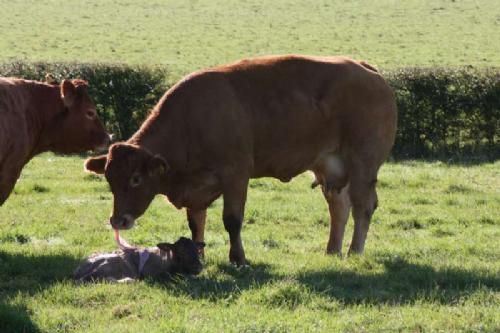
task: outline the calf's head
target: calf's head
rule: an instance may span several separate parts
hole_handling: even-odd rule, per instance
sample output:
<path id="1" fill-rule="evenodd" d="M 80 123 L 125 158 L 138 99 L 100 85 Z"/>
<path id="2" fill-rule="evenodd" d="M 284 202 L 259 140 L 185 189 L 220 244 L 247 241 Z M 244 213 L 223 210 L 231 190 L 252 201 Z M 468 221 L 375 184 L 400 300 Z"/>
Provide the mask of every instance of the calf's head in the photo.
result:
<path id="1" fill-rule="evenodd" d="M 202 269 L 202 264 L 200 260 L 198 246 L 191 240 L 182 236 L 180 239 L 173 244 L 167 243 L 161 243 L 156 246 L 163 252 L 171 253 L 172 258 L 173 262 L 172 271 L 174 273 L 191 274 L 196 275 L 200 273 Z"/>
<path id="2" fill-rule="evenodd" d="M 144 149 L 134 145 L 122 143 L 112 145 L 107 155 L 103 155 L 98 157 L 90 158 L 85 162 L 85 169 L 98 174 L 104 174 L 109 184 L 114 197 L 113 210 L 110 222 L 114 229 L 129 229 L 133 227 L 136 218 L 142 215 L 148 207 L 156 194 L 160 193 L 161 185 L 164 181 L 168 167 L 166 161 L 158 155 L 154 155 Z"/>
<path id="3" fill-rule="evenodd" d="M 62 112 L 58 112 L 48 128 L 49 134 L 52 137 L 51 150 L 63 153 L 74 153 L 89 150 L 102 150 L 110 145 L 110 137 L 97 116 L 96 108 L 88 94 L 88 85 L 86 81 L 80 80 L 64 80 L 60 85 L 60 97 L 62 101 L 63 108 Z"/>

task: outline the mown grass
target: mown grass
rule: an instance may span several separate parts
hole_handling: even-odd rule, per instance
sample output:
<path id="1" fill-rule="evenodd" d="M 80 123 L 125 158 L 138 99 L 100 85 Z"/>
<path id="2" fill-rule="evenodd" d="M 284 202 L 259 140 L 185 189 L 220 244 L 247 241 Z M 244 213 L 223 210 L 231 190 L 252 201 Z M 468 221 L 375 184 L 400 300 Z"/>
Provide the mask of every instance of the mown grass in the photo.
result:
<path id="1" fill-rule="evenodd" d="M 320 192 L 309 188 L 311 177 L 305 173 L 286 185 L 270 179 L 253 180 L 250 187 L 243 238 L 252 266 L 239 269 L 227 264 L 228 238 L 221 221 L 221 201 L 216 201 L 210 209 L 206 234 L 207 250 L 204 270 L 199 277 L 177 278 L 167 283 L 145 281 L 129 285 L 96 284 L 79 286 L 71 280 L 71 274 L 81 259 L 96 251 L 113 250 L 115 245 L 106 221 L 112 205 L 112 198 L 103 179 L 82 172 L 82 158 L 59 157 L 46 153 L 33 160 L 24 171 L 14 193 L 0 210 L 0 332 L 42 331 L 49 332 L 323 332 L 344 331 L 363 332 L 386 331 L 498 331 L 500 327 L 498 312 L 500 304 L 500 252 L 497 247 L 500 234 L 500 162 L 476 165 L 448 165 L 437 162 L 412 162 L 390 163 L 384 166 L 379 177 L 380 208 L 376 212 L 364 256 L 342 259 L 324 255 L 328 231 L 328 213 Z M 127 238 L 137 244 L 152 245 L 159 241 L 173 241 L 182 235 L 190 236 L 184 214 L 158 198 L 133 230 L 125 233 Z M 352 220 L 347 231 L 346 248 L 352 231 Z"/>
<path id="2" fill-rule="evenodd" d="M 122 62 L 130 64 L 165 64 L 170 67 L 175 77 L 200 68 L 261 54 L 298 53 L 324 55 L 346 55 L 366 60 L 383 68 L 414 66 L 449 66 L 466 65 L 485 66 L 500 65 L 500 45 L 497 41 L 500 33 L 500 2 L 493 0 L 466 0 L 460 1 L 438 0 L 404 0 L 353 1 L 333 0 L 276 0 L 272 1 L 254 0 L 152 0 L 141 2 L 132 0 L 44 1 L 0 0 L 0 61 L 23 60 L 97 62 Z"/>

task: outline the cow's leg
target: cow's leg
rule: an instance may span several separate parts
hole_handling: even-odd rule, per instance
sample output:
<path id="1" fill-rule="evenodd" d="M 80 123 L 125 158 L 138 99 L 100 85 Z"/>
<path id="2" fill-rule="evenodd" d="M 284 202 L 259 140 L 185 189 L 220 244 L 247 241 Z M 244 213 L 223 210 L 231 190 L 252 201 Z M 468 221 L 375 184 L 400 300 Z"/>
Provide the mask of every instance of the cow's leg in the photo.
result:
<path id="1" fill-rule="evenodd" d="M 233 178 L 233 181 L 229 181 L 229 179 L 225 179 L 223 187 L 223 220 L 225 229 L 229 234 L 230 242 L 229 261 L 239 266 L 247 264 L 241 239 L 241 231 L 244 215 L 244 211 L 249 180 L 246 176 L 244 179 L 242 176 Z"/>
<path id="2" fill-rule="evenodd" d="M 327 254 L 335 254 L 341 256 L 342 254 L 342 246 L 346 222 L 347 224 L 351 206 L 349 195 L 349 186 L 344 186 L 340 192 L 336 190 L 324 191 L 324 196 L 329 206 L 330 218 L 330 232 L 328 244 L 326 250 Z"/>
<path id="3" fill-rule="evenodd" d="M 350 181 L 350 197 L 352 204 L 354 224 L 354 231 L 352 240 L 349 251 L 349 254 L 363 253 L 365 242 L 372 216 L 377 206 L 377 195 L 375 187 L 376 186 L 377 172 L 370 172 L 361 168 L 354 168 L 352 174 Z"/>
<path id="4" fill-rule="evenodd" d="M 204 249 L 202 245 L 204 242 L 204 235 L 206 219 L 206 209 L 201 210 L 197 210 L 187 209 L 187 214 L 188 224 L 192 234 L 192 240 L 199 245 L 199 251 L 201 256 L 205 255 L 204 254 Z"/>

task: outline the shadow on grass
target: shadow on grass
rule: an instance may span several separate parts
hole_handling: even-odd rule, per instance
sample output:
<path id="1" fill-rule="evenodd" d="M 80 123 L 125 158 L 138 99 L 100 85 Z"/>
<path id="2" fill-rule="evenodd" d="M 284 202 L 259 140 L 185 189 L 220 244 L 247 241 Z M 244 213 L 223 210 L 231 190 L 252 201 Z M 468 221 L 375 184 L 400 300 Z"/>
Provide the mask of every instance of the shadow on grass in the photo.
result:
<path id="1" fill-rule="evenodd" d="M 21 253 L 7 253 L 0 250 L 0 332 L 41 332 L 37 326 L 31 319 L 30 310 L 21 304 L 15 304 L 15 298 L 18 293 L 26 294 L 31 296 L 70 276 L 74 268 L 78 265 L 79 261 L 73 257 L 64 255 L 32 255 Z"/>
<path id="2" fill-rule="evenodd" d="M 393 258 L 380 261 L 386 269 L 382 272 L 371 273 L 369 272 L 359 273 L 354 270 L 341 270 L 334 266 L 328 270 L 300 272 L 295 278 L 276 273 L 271 265 L 260 263 L 248 267 L 238 268 L 228 264 L 219 264 L 214 267 L 208 267 L 208 272 L 199 277 L 176 277 L 165 283 L 150 281 L 145 282 L 156 287 L 160 291 L 165 288 L 179 296 L 186 296 L 194 300 L 207 300 L 215 302 L 232 302 L 240 297 L 242 291 L 254 288 L 259 289 L 274 283 L 280 284 L 292 280 L 304 286 L 309 293 L 339 301 L 347 305 L 354 304 L 406 304 L 421 301 L 445 304 L 457 304 L 461 297 L 482 290 L 499 292 L 500 288 L 500 277 L 491 272 L 465 270 L 458 268 L 452 268 L 437 270 L 428 265 L 410 263 L 403 258 Z M 31 319 L 30 309 L 24 304 L 18 304 L 15 298 L 18 293 L 31 296 L 40 292 L 58 282 L 67 279 L 80 261 L 73 257 L 64 255 L 50 255 L 34 256 L 17 253 L 13 254 L 0 251 L 0 332 L 37 332 L 41 331 Z M 288 289 L 285 288 L 283 296 L 288 299 Z M 300 291 L 296 297 L 302 297 Z"/>
<path id="3" fill-rule="evenodd" d="M 237 299 L 242 291 L 246 290 L 254 286 L 259 286 L 269 281 L 282 279 L 282 277 L 271 272 L 272 266 L 265 264 L 253 264 L 250 266 L 239 268 L 229 264 L 221 264 L 217 265 L 217 271 L 209 276 L 189 277 L 175 277 L 167 283 L 161 283 L 150 281 L 147 282 L 156 285 L 160 285 L 179 295 L 187 296 L 193 299 L 202 299 L 212 301 L 218 301 L 222 299 L 231 300 Z"/>
<path id="4" fill-rule="evenodd" d="M 352 271 L 338 271 L 334 269 L 326 271 L 310 271 L 300 274 L 298 280 L 310 290 L 324 296 L 332 298 L 347 304 L 357 304 L 361 303 L 374 304 L 406 304 L 421 300 L 436 302 L 443 304 L 454 304 L 458 302 L 460 297 L 470 294 L 480 289 L 491 290 L 498 292 L 500 288 L 500 277 L 488 272 L 476 272 L 453 268 L 438 271 L 430 266 L 409 263 L 405 260 L 399 258 L 394 260 L 387 260 L 383 261 L 385 268 L 384 273 L 362 274 Z"/>
<path id="5" fill-rule="evenodd" d="M 410 263 L 403 259 L 398 258 L 382 261 L 385 268 L 384 273 L 359 273 L 355 271 L 338 270 L 338 267 L 320 271 L 308 271 L 299 273 L 295 280 L 306 287 L 309 291 L 322 297 L 328 297 L 346 304 L 410 304 L 417 301 L 436 302 L 443 304 L 456 304 L 460 298 L 479 290 L 492 290 L 496 292 L 500 290 L 500 277 L 490 272 L 481 271 L 477 272 L 464 270 L 457 268 L 451 268 L 439 271 L 428 265 L 422 265 Z M 174 278 L 175 282 L 166 284 L 154 284 L 168 289 L 180 296 L 187 296 L 193 299 L 203 299 L 213 301 L 226 300 L 230 301 L 238 298 L 242 292 L 251 288 L 260 288 L 268 283 L 279 283 L 290 280 L 291 276 L 285 276 L 272 272 L 272 266 L 264 264 L 255 264 L 248 268 L 237 268 L 231 265 L 219 264 L 217 273 L 195 278 Z"/>

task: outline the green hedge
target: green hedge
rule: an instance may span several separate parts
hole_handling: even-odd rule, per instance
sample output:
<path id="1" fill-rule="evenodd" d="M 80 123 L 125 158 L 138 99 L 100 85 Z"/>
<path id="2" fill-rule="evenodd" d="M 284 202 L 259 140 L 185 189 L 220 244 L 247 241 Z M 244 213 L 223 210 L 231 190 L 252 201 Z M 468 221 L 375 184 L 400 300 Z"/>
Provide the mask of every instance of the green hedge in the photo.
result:
<path id="1" fill-rule="evenodd" d="M 399 113 L 397 138 L 393 153 L 394 157 L 405 158 L 489 159 L 493 160 L 500 158 L 500 68 L 477 69 L 471 68 L 450 69 L 434 68 L 410 68 L 384 73 L 395 91 Z"/>
<path id="2" fill-rule="evenodd" d="M 399 110 L 398 131 L 393 154 L 394 158 L 432 158 L 461 160 L 484 159 L 495 160 L 500 158 L 500 68 L 479 69 L 469 68 L 450 69 L 432 68 L 407 68 L 383 73 L 395 90 Z M 56 79 L 69 78 L 81 78 L 90 81 L 90 92 L 96 104 L 99 113 L 107 128 L 121 139 L 126 139 L 137 129 L 151 109 L 168 87 L 168 71 L 162 67 L 133 67 L 124 65 L 53 63 L 26 63 L 19 62 L 0 65 L 0 76 L 13 76 L 39 80 L 43 80 L 47 73 L 52 73 Z"/>
<path id="3" fill-rule="evenodd" d="M 166 79 L 167 71 L 160 67 L 134 67 L 118 64 L 88 64 L 66 63 L 29 63 L 17 62 L 9 64 L 0 64 L 0 76 L 9 76 L 44 81 L 46 73 L 51 73 L 56 80 L 60 81 L 65 78 L 78 78 L 87 80 L 89 84 L 89 92 L 95 103 L 100 117 L 108 130 L 120 139 L 126 139 L 134 132 L 146 117 L 148 113 L 167 89 Z"/>

